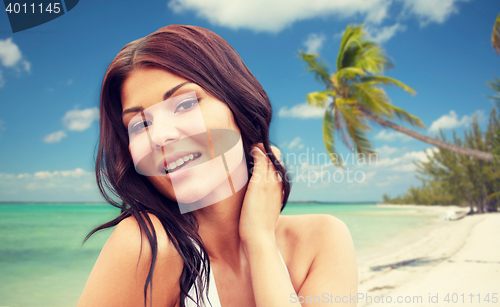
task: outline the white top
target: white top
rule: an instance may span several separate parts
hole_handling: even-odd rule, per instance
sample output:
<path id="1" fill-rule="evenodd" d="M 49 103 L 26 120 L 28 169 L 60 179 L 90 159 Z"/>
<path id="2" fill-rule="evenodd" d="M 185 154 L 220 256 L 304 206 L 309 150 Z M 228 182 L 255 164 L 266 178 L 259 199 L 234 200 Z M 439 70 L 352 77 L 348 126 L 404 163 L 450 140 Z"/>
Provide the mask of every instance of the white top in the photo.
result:
<path id="1" fill-rule="evenodd" d="M 221 305 L 218 294 L 213 274 L 213 270 L 210 270 L 209 283 L 208 299 L 207 301 L 206 291 L 202 291 L 203 300 L 200 304 L 200 306 L 209 307 L 209 306 L 214 307 L 221 307 Z M 185 300 L 185 307 L 196 307 L 196 305 L 188 296 Z M 196 299 L 196 294 L 194 284 L 189 291 L 189 295 L 195 299 Z M 279 250 L 277 250 L 288 274 L 290 277 L 288 270 Z M 201 276 L 204 277 L 204 275 Z"/>

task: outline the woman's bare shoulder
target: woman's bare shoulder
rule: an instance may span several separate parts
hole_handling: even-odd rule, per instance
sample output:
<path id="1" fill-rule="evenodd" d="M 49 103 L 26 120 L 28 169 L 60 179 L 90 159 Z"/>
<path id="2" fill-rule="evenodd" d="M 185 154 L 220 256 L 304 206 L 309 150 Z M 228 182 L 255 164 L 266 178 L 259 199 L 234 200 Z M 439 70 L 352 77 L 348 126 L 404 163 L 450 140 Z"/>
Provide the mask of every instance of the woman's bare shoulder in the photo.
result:
<path id="1" fill-rule="evenodd" d="M 325 235 L 340 234 L 346 235 L 349 231 L 345 223 L 339 219 L 331 215 L 325 214 L 309 214 L 305 215 L 280 215 L 278 221 L 277 231 L 281 237 L 285 238 L 288 240 L 299 241 L 303 243 L 310 242 L 311 244 L 318 243 L 318 241 L 323 242 Z"/>
<path id="2" fill-rule="evenodd" d="M 151 247 L 145 233 L 140 231 L 139 225 L 134 217 L 128 217 L 118 224 L 104 246 L 93 268 L 79 302 L 78 306 L 139 306 L 144 305 L 144 287 L 151 263 L 152 255 Z M 153 278 L 153 305 L 170 306 L 174 305 L 179 296 L 179 281 L 183 267 L 183 261 L 167 235 L 160 221 L 156 216 L 149 214 L 151 220 L 156 233 L 158 242 L 157 257 Z"/>
<path id="3" fill-rule="evenodd" d="M 326 290 L 339 289 L 340 293 L 354 293 L 357 286 L 357 268 L 355 251 L 351 235 L 348 228 L 344 222 L 334 216 L 323 214 L 312 214 L 310 215 L 280 216 L 277 229 L 277 240 L 280 240 L 279 247 L 284 249 L 288 256 L 285 260 L 295 272 L 295 280 L 294 284 L 296 291 L 300 290 L 317 289 L 318 284 Z"/>
<path id="4" fill-rule="evenodd" d="M 318 255 L 329 253 L 333 250 L 344 251 L 349 254 L 354 255 L 353 242 L 349 231 L 345 223 L 339 219 L 331 215 L 323 214 L 308 214 L 306 215 L 280 215 L 278 220 L 276 234 L 279 248 L 284 252 L 292 265 L 295 261 L 298 267 L 303 267 L 304 274 L 308 272 L 309 266 Z"/>

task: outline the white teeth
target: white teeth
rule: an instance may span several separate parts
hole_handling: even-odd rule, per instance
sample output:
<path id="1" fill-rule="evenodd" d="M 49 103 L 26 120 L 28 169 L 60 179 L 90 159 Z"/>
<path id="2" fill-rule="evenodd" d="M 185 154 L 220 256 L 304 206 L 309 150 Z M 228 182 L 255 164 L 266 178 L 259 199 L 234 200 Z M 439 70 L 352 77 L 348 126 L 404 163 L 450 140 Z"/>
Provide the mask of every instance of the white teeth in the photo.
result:
<path id="1" fill-rule="evenodd" d="M 167 164 L 168 170 L 172 170 L 182 165 L 186 162 L 195 158 L 195 157 L 198 158 L 199 156 L 199 154 L 194 154 L 190 154 L 180 158 L 174 162 Z"/>

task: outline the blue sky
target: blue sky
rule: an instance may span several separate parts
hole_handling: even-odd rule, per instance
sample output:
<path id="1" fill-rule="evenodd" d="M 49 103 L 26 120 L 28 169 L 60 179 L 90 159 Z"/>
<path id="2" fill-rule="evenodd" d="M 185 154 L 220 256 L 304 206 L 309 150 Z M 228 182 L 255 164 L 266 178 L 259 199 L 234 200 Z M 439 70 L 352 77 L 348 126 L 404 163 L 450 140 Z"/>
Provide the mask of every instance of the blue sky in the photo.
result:
<path id="1" fill-rule="evenodd" d="M 13 34 L 6 13 L 0 14 L 0 201 L 100 201 L 94 178 L 93 156 L 98 136 L 98 108 L 100 86 L 105 70 L 117 53 L 125 44 L 169 24 L 189 24 L 208 28 L 226 39 L 235 49 L 269 94 L 274 112 L 271 139 L 288 156 L 309 152 L 309 156 L 325 152 L 321 134 L 322 110 L 305 106 L 305 94 L 323 89 L 305 70 L 297 55 L 299 50 L 318 52 L 327 62 L 334 64 L 343 30 L 350 23 L 365 23 L 369 34 L 381 43 L 397 66 L 385 74 L 398 79 L 418 91 L 415 97 L 397 89 L 387 89 L 393 103 L 420 118 L 427 127 L 419 132 L 432 135 L 441 127 L 449 136 L 454 129 L 460 134 L 470 123 L 473 115 L 477 115 L 483 127 L 493 105 L 483 94 L 491 94 L 485 82 L 500 74 L 500 58 L 492 49 L 490 39 L 493 23 L 500 9 L 498 0 L 335 0 L 299 1 L 189 0 L 147 1 L 106 1 L 82 0 L 75 8 L 63 16 L 35 28 Z M 383 193 L 394 196 L 419 183 L 415 176 L 414 160 L 425 159 L 424 150 L 433 151 L 432 146 L 375 126 L 369 135 L 379 155 L 378 161 L 369 165 L 347 164 L 346 169 L 351 171 L 350 179 L 334 167 L 311 161 L 288 165 L 295 179 L 290 200 L 353 201 L 379 201 Z M 315 174 L 322 169 L 324 177 L 330 175 L 330 182 L 325 178 L 314 182 Z M 339 144 L 339 150 L 345 157 L 350 151 Z"/>

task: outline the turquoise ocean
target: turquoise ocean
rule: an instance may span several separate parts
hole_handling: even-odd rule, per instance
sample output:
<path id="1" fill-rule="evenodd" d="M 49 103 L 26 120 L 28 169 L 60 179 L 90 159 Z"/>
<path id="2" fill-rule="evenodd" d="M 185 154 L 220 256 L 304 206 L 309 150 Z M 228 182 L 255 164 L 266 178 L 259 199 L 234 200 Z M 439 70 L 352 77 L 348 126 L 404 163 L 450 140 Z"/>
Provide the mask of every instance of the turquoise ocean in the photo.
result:
<path id="1" fill-rule="evenodd" d="M 112 229 L 95 234 L 82 246 L 82 242 L 88 232 L 95 227 L 114 218 L 119 214 L 119 210 L 107 204 L 0 204 L 0 306 L 19 307 L 60 307 L 75 306 L 102 247 L 111 233 Z M 291 215 L 304 214 L 330 214 L 344 221 L 349 228 L 354 242 L 358 259 L 376 253 L 381 253 L 392 246 L 406 234 L 410 237 L 411 231 L 431 224 L 436 220 L 436 216 L 415 213 L 415 209 L 399 208 L 381 208 L 372 203 L 363 204 L 289 204 L 282 213 Z"/>

